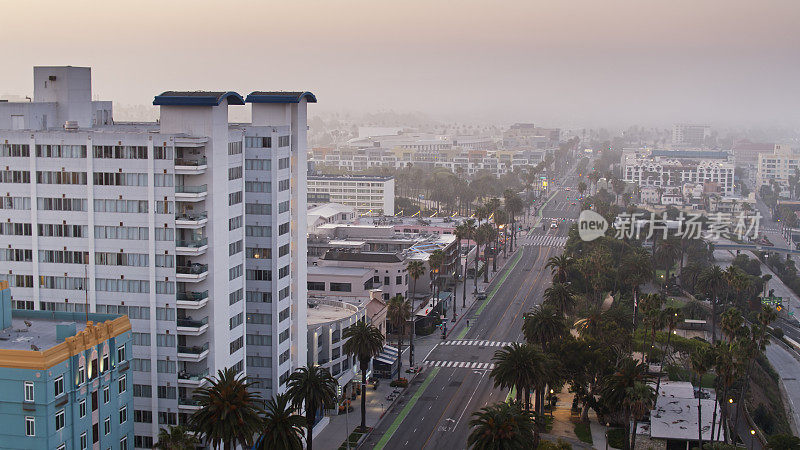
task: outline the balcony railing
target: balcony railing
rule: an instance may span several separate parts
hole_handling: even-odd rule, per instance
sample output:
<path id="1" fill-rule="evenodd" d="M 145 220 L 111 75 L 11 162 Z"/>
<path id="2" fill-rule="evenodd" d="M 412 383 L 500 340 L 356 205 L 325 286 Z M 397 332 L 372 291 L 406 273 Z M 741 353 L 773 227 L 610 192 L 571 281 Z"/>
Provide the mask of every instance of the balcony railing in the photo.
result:
<path id="1" fill-rule="evenodd" d="M 176 273 L 180 274 L 197 275 L 203 274 L 208 272 L 208 265 L 206 264 L 194 263 L 188 266 L 176 266 Z"/>
<path id="2" fill-rule="evenodd" d="M 184 371 L 178 373 L 178 379 L 183 380 L 202 381 L 209 373 L 207 369 L 199 373 L 191 373 Z"/>
<path id="3" fill-rule="evenodd" d="M 208 323 L 208 316 L 198 321 L 188 318 L 181 319 L 181 318 L 177 319 L 177 327 L 183 327 L 200 328 Z"/>
<path id="4" fill-rule="evenodd" d="M 176 220 L 185 221 L 199 221 L 207 219 L 207 212 L 203 211 L 204 212 L 192 213 L 182 213 L 176 214 Z"/>
<path id="5" fill-rule="evenodd" d="M 177 346 L 177 352 L 180 353 L 193 354 L 197 355 L 201 354 L 209 349 L 209 344 L 205 343 L 204 345 L 200 346 Z"/>
<path id="6" fill-rule="evenodd" d="M 201 301 L 208 298 L 208 290 L 201 292 L 178 292 L 176 295 L 176 299 L 180 301 Z"/>
<path id="7" fill-rule="evenodd" d="M 202 157 L 200 158 L 196 158 L 192 159 L 182 158 L 175 159 L 174 166 L 200 166 L 207 165 L 207 157 Z"/>
<path id="8" fill-rule="evenodd" d="M 182 240 L 176 240 L 176 247 L 182 247 L 197 248 L 202 247 L 208 245 L 208 238 L 196 238 L 198 239 Z"/>
<path id="9" fill-rule="evenodd" d="M 192 398 L 180 397 L 178 401 L 179 405 L 194 406 L 199 406 L 199 402 L 196 400 Z"/>
<path id="10" fill-rule="evenodd" d="M 198 186 L 189 186 L 185 185 L 175 186 L 175 193 L 186 193 L 190 194 L 207 193 L 207 186 L 206 184 Z"/>

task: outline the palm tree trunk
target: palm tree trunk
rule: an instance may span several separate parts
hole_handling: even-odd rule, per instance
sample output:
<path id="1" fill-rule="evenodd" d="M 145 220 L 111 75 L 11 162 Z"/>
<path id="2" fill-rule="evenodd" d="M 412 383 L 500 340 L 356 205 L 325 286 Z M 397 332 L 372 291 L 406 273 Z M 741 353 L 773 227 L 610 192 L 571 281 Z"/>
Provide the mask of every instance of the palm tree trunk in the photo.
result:
<path id="1" fill-rule="evenodd" d="M 313 450 L 313 430 L 315 414 L 315 409 L 316 408 L 312 409 L 312 405 L 306 404 L 306 411 L 307 433 L 306 438 L 307 446 L 307 450 Z"/>
<path id="2" fill-rule="evenodd" d="M 414 299 L 416 292 L 416 279 L 413 279 L 413 285 L 411 303 L 411 318 L 412 324 L 411 328 L 409 354 L 409 363 L 410 367 L 414 367 L 414 346 L 415 324 L 415 317 Z"/>
<path id="3" fill-rule="evenodd" d="M 484 283 L 488 283 L 488 272 L 490 268 L 489 265 L 487 253 L 488 247 L 488 242 L 484 247 Z"/>
<path id="4" fill-rule="evenodd" d="M 402 338 L 404 331 L 405 325 L 400 325 L 398 332 L 398 380 L 402 372 Z"/>
<path id="5" fill-rule="evenodd" d="M 625 416 L 624 428 L 626 435 L 625 444 L 626 450 L 630 450 L 631 448 L 630 444 L 631 440 L 630 410 L 629 406 L 625 408 L 625 413 L 624 418 Z"/>
<path id="6" fill-rule="evenodd" d="M 723 406 L 720 410 L 720 418 L 721 418 L 719 427 L 716 430 L 716 440 L 719 440 L 719 436 L 725 422 L 726 414 L 725 408 Z M 728 388 L 726 386 L 723 390 L 722 401 L 724 402 L 727 397 L 728 392 Z M 716 426 L 716 420 L 714 417 L 714 421 L 712 424 L 712 439 L 714 436 L 714 429 Z M 717 406 L 719 403 L 719 399 L 715 404 L 714 415 L 716 415 Z"/>
<path id="7" fill-rule="evenodd" d="M 740 397 L 736 404 L 733 424 L 731 429 L 733 434 L 737 433 L 737 428 L 738 420 L 740 413 L 741 405 L 745 402 L 747 390 L 750 382 L 750 378 L 752 369 L 755 363 L 755 357 L 753 357 L 752 362 L 748 365 L 748 369 L 746 373 L 745 380 L 744 384 L 743 384 Z"/>
<path id="8" fill-rule="evenodd" d="M 480 251 L 480 245 L 476 239 L 475 244 L 476 252 L 475 259 L 475 263 L 474 284 L 474 288 L 477 293 L 478 279 L 479 275 L 478 270 L 478 259 Z"/>
<path id="9" fill-rule="evenodd" d="M 703 448 L 702 429 L 702 420 L 701 407 L 702 389 L 698 389 L 701 395 L 698 398 L 698 444 L 699 444 L 698 448 L 701 449 Z"/>
<path id="10" fill-rule="evenodd" d="M 525 410 L 528 411 L 530 410 L 530 388 L 531 387 L 527 386 L 525 388 Z"/>
<path id="11" fill-rule="evenodd" d="M 361 427 L 362 431 L 366 430 L 366 374 L 369 360 L 361 360 L 362 383 L 361 390 Z"/>
<path id="12" fill-rule="evenodd" d="M 492 269 L 493 273 L 497 273 L 497 257 L 499 253 L 498 249 L 499 243 L 499 229 L 496 231 L 498 231 L 495 235 L 494 248 L 492 262 Z"/>
<path id="13" fill-rule="evenodd" d="M 463 292 L 462 299 L 462 314 L 464 313 L 463 311 L 466 307 L 466 294 L 467 282 L 466 271 L 468 268 L 468 262 L 467 257 L 465 257 L 463 273 L 462 294 Z"/>
<path id="14" fill-rule="evenodd" d="M 714 345 L 716 341 L 716 318 L 717 314 L 716 307 L 717 302 L 716 299 L 716 292 L 714 292 L 711 300 L 712 312 L 712 340 L 711 344 Z"/>
<path id="15" fill-rule="evenodd" d="M 666 352 L 669 347 L 672 333 L 672 329 L 668 328 L 668 337 L 666 342 L 664 346 L 662 346 L 662 357 L 660 365 L 659 372 L 657 379 L 656 392 L 657 396 L 659 391 L 661 378 L 666 357 Z"/>

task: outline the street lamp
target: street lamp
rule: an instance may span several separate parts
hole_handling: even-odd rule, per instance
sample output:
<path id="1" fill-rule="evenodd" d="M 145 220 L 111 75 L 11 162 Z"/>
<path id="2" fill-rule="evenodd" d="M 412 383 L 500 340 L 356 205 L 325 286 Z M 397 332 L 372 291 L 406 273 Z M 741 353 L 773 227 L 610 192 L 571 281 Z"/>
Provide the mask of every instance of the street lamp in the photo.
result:
<path id="1" fill-rule="evenodd" d="M 750 443 L 750 450 L 754 449 L 753 448 L 753 443 L 755 436 L 755 431 L 754 429 L 750 429 L 751 438 Z"/>

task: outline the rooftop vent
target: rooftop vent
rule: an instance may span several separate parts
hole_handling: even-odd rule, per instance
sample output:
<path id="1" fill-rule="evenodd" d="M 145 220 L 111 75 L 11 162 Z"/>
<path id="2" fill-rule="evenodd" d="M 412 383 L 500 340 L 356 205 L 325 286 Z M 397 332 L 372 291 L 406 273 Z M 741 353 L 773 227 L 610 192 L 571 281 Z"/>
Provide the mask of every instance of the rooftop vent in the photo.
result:
<path id="1" fill-rule="evenodd" d="M 76 121 L 66 121 L 64 125 L 64 129 L 69 131 L 73 131 L 78 129 L 78 122 Z"/>

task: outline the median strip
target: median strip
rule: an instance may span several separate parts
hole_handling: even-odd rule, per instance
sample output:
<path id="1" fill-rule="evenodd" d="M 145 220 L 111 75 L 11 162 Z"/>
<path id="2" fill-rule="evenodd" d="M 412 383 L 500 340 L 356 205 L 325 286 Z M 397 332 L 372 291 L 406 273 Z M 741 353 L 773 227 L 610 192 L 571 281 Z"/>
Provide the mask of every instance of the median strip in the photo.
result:
<path id="1" fill-rule="evenodd" d="M 373 449 L 380 450 L 384 448 L 416 403 L 438 372 L 440 367 L 434 367 L 423 382 L 420 387 L 396 418 Z"/>

